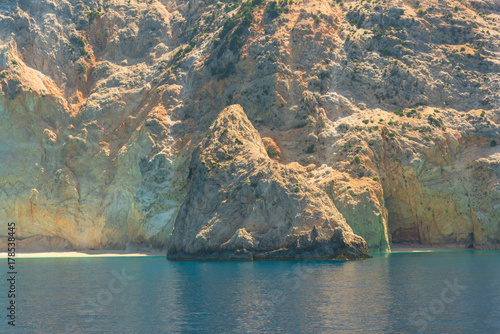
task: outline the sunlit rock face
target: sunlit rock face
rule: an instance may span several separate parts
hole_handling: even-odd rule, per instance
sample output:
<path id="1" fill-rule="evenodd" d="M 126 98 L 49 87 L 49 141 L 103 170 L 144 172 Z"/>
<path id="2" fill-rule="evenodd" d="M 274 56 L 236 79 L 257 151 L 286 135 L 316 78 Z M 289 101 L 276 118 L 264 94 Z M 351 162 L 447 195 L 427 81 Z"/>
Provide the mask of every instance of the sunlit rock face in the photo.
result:
<path id="1" fill-rule="evenodd" d="M 233 105 L 221 112 L 204 139 L 197 148 L 190 165 L 188 195 L 177 218 L 167 255 L 171 259 L 196 258 L 286 258 L 331 259 L 341 256 L 349 258 L 361 258 L 369 256 L 366 241 L 353 233 L 326 193 L 307 182 L 304 177 L 294 169 L 279 165 L 268 156 L 263 141 L 239 105 Z"/>
<path id="2" fill-rule="evenodd" d="M 362 237 L 371 251 L 388 250 L 392 243 L 487 249 L 500 248 L 500 149 L 499 2 L 475 1 L 460 4 L 446 0 L 421 2 L 405 1 L 327 3 L 319 1 L 284 3 L 254 1 L 240 3 L 201 1 L 108 2 L 92 1 L 17 0 L 0 3 L 0 236 L 7 235 L 7 222 L 16 221 L 17 234 L 29 249 L 170 249 L 174 254 L 290 257 L 341 254 L 365 254 Z M 238 110 L 237 124 L 246 124 L 244 144 L 239 152 L 228 153 L 242 145 L 226 143 L 219 123 L 227 118 L 227 106 Z M 219 162 L 221 151 L 234 156 L 234 164 L 225 170 L 201 164 L 215 154 Z M 280 211 L 275 213 L 257 198 L 279 201 Z M 250 202 L 225 202 L 224 196 L 247 198 Z M 256 179 L 255 187 L 246 185 L 244 178 Z M 229 188 L 215 189 L 220 182 Z M 191 201 L 204 207 L 190 206 Z"/>

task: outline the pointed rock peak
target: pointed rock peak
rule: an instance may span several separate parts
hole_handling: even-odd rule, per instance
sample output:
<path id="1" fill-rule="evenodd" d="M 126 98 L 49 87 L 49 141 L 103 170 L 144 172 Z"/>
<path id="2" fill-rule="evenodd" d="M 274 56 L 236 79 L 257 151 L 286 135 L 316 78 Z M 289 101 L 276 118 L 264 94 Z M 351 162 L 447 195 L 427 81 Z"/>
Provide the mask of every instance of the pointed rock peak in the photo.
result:
<path id="1" fill-rule="evenodd" d="M 210 128 L 206 137 L 206 144 L 213 144 L 215 141 L 222 145 L 232 144 L 256 147 L 260 151 L 265 152 L 264 144 L 258 132 L 254 127 L 246 115 L 243 109 L 240 105 L 231 105 L 223 110 L 214 121 Z"/>

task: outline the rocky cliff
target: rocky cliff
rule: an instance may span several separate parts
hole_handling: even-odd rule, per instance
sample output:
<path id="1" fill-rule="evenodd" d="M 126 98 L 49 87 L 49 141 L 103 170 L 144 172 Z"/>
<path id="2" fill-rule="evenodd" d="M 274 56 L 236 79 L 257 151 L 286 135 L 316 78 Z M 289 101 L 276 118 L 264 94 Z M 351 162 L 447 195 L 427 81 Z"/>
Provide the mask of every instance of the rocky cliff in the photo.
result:
<path id="1" fill-rule="evenodd" d="M 366 245 L 373 251 L 390 249 L 392 243 L 486 249 L 500 249 L 500 38 L 500 2 L 491 0 L 458 2 L 445 0 L 404 1 L 210 1 L 127 1 L 19 0 L 0 3 L 0 235 L 7 235 L 7 222 L 16 221 L 18 237 L 35 249 L 38 240 L 42 248 L 113 249 L 168 249 L 172 257 L 272 257 L 301 257 L 364 256 Z"/>
<path id="2" fill-rule="evenodd" d="M 198 258 L 246 258 L 250 259 L 267 258 L 312 258 L 317 259 L 337 257 L 360 258 L 368 256 L 367 244 L 362 238 L 354 234 L 325 192 L 310 184 L 297 169 L 280 165 L 269 157 L 259 133 L 255 130 L 240 106 L 232 106 L 223 110 L 210 128 L 207 137 L 199 145 L 193 155 L 190 167 L 187 197 L 176 220 L 167 255 L 169 259 Z"/>

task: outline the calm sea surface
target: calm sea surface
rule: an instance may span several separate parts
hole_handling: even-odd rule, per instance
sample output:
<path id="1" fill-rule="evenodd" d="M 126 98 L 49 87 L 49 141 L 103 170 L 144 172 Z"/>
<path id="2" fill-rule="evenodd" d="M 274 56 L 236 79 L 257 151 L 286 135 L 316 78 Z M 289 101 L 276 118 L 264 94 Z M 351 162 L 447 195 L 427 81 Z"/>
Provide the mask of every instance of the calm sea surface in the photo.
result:
<path id="1" fill-rule="evenodd" d="M 292 262 L 278 261 L 256 262 L 169 262 L 162 257 L 104 258 L 17 259 L 16 331 L 12 331 L 6 323 L 7 289 L 6 279 L 2 280 L 0 298 L 3 311 L 0 332 L 25 333 L 253 333 L 259 332 L 277 333 L 500 333 L 500 251 L 464 251 L 454 252 L 376 254 L 373 259 L 362 261 L 334 262 Z"/>

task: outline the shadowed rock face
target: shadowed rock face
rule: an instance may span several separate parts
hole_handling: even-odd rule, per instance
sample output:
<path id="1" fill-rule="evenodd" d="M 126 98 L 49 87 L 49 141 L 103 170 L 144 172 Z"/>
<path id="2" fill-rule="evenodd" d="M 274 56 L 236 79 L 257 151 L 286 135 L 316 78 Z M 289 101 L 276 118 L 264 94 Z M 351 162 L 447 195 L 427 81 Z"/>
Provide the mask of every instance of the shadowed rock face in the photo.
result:
<path id="1" fill-rule="evenodd" d="M 206 137 L 194 152 L 190 167 L 187 197 L 176 220 L 167 255 L 168 259 L 240 258 L 245 259 L 273 258 L 302 259 L 331 259 L 341 256 L 349 258 L 365 258 L 369 256 L 366 242 L 352 231 L 326 194 L 319 189 L 307 183 L 302 175 L 293 169 L 282 166 L 269 158 L 259 134 L 250 123 L 241 106 L 233 105 L 222 111 L 211 127 Z"/>

